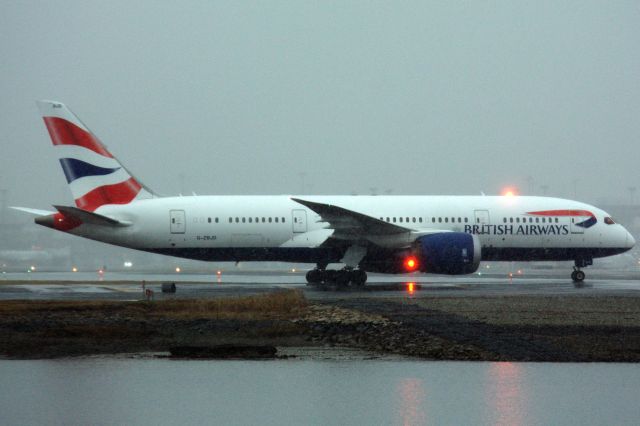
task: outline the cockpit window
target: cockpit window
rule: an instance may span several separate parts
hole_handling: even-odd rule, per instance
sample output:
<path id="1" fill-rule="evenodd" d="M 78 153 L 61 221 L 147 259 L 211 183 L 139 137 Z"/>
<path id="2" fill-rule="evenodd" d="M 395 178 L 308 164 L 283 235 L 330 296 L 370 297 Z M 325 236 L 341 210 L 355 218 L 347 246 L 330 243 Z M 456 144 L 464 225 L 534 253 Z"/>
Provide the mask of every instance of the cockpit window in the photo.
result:
<path id="1" fill-rule="evenodd" d="M 610 217 L 605 217 L 604 222 L 609 225 L 615 224 L 615 221 Z"/>

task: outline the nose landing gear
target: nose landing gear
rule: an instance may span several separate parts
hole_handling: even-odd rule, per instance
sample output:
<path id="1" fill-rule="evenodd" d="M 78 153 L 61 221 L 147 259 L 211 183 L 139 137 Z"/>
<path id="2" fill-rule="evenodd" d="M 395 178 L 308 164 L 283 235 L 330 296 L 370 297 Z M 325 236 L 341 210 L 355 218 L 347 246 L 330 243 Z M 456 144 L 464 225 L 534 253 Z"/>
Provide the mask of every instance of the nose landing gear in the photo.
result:
<path id="1" fill-rule="evenodd" d="M 571 273 L 571 277 L 574 283 L 579 283 L 583 282 L 586 276 L 584 272 L 576 267 L 574 267 L 574 271 Z"/>
<path id="2" fill-rule="evenodd" d="M 571 275 L 572 280 L 577 287 L 582 284 L 586 276 L 585 273 L 580 269 L 593 264 L 593 259 L 576 259 L 574 269 Z"/>

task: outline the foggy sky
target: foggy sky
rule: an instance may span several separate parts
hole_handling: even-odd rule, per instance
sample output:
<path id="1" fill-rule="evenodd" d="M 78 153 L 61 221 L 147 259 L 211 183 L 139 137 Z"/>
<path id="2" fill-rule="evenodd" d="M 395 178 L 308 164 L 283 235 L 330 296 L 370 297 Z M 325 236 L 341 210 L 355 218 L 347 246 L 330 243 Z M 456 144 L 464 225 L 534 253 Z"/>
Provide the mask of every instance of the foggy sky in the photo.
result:
<path id="1" fill-rule="evenodd" d="M 637 2 L 387 2 L 154 2 L 0 2 L 0 126 L 1 132 L 0 187 L 9 189 L 9 204 L 42 208 L 73 202 L 34 100 L 53 99 L 66 103 L 135 175 L 160 194 L 174 195 L 182 192 L 204 194 L 342 194 L 392 191 L 397 194 L 494 194 L 510 183 L 526 193 L 542 194 L 544 184 L 548 194 L 591 202 L 629 202 L 629 187 L 638 185 L 640 149 L 640 7 Z"/>

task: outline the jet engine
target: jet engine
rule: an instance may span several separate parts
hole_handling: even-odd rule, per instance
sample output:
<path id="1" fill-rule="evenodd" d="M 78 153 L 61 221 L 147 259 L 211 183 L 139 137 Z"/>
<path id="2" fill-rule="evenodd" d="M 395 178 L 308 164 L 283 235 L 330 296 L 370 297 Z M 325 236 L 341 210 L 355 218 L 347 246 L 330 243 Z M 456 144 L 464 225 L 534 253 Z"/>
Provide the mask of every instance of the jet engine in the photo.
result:
<path id="1" fill-rule="evenodd" d="M 414 264 L 416 268 L 422 272 L 455 275 L 473 273 L 478 269 L 481 257 L 481 248 L 478 236 L 460 232 L 442 232 L 426 235 L 418 238 L 413 242 L 413 251 L 415 258 Z"/>

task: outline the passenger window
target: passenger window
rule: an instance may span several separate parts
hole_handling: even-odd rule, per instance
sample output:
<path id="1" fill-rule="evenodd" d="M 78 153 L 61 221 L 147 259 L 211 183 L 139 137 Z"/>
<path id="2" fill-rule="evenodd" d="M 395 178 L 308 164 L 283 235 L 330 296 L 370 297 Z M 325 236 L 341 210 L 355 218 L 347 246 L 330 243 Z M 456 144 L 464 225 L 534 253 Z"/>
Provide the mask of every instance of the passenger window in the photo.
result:
<path id="1" fill-rule="evenodd" d="M 250 223 L 252 223 L 252 219 L 250 216 L 248 219 L 249 224 Z"/>
<path id="2" fill-rule="evenodd" d="M 283 216 L 281 219 L 282 224 L 283 223 L 285 223 L 285 219 Z"/>
<path id="3" fill-rule="evenodd" d="M 450 218 L 446 217 L 445 218 L 445 223 L 448 223 L 448 219 Z"/>
<path id="4" fill-rule="evenodd" d="M 390 218 L 388 217 L 386 217 L 386 221 L 389 222 L 390 222 Z"/>
<path id="5" fill-rule="evenodd" d="M 245 223 L 245 217 L 242 217 L 242 223 Z"/>
<path id="6" fill-rule="evenodd" d="M 507 223 L 507 219 L 505 218 L 503 218 L 503 223 Z"/>
<path id="7" fill-rule="evenodd" d="M 539 223 L 539 219 L 537 216 L 535 219 L 536 224 L 537 223 Z"/>
<path id="8" fill-rule="evenodd" d="M 464 219 L 465 224 L 466 223 L 468 223 L 468 219 L 466 216 Z"/>
<path id="9" fill-rule="evenodd" d="M 230 216 L 229 218 L 229 223 L 232 223 L 233 221 L 233 220 Z"/>
<path id="10" fill-rule="evenodd" d="M 419 218 L 419 223 L 422 223 L 423 221 L 422 217 Z"/>
<path id="11" fill-rule="evenodd" d="M 239 223 L 239 217 L 236 217 L 235 220 L 236 223 Z"/>
<path id="12" fill-rule="evenodd" d="M 435 223 L 436 222 L 436 218 L 434 217 L 432 217 L 432 223 Z"/>
<path id="13" fill-rule="evenodd" d="M 557 222 L 558 224 L 559 220 L 556 216 L 555 221 L 556 224 Z"/>
<path id="14" fill-rule="evenodd" d="M 442 218 L 440 217 L 438 217 L 438 223 L 442 223 Z"/>
<path id="15" fill-rule="evenodd" d="M 211 223 L 212 222 L 211 217 L 208 217 L 208 223 Z"/>
<path id="16" fill-rule="evenodd" d="M 512 223 L 513 223 L 513 218 L 511 218 L 513 217 L 509 218 L 509 222 Z"/>
<path id="17" fill-rule="evenodd" d="M 219 223 L 219 219 L 217 216 L 215 219 L 215 223 Z"/>
<path id="18" fill-rule="evenodd" d="M 278 223 L 279 222 L 279 218 L 277 217 L 275 217 L 275 223 Z"/>
<path id="19" fill-rule="evenodd" d="M 403 218 L 401 216 L 399 219 L 400 224 L 401 223 L 403 222 Z"/>
<path id="20" fill-rule="evenodd" d="M 262 217 L 262 223 L 265 223 L 266 221 L 265 217 Z"/>
<path id="21" fill-rule="evenodd" d="M 268 219 L 269 224 L 270 223 L 272 223 L 272 219 L 270 216 Z"/>

